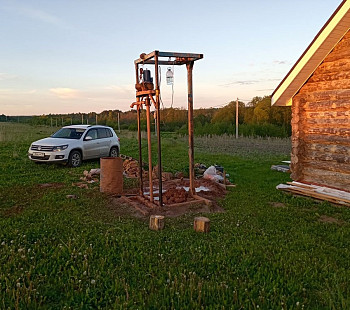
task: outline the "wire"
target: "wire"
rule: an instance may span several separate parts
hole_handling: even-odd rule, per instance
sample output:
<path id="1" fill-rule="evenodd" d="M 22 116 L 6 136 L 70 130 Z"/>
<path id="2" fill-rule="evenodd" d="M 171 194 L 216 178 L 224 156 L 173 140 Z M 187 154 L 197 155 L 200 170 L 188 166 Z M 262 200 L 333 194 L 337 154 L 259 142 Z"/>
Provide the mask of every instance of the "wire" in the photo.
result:
<path id="1" fill-rule="evenodd" d="M 174 97 L 174 80 L 175 72 L 174 67 L 175 69 L 174 64 L 175 60 L 173 63 L 173 73 L 172 88 L 172 95 L 171 108 L 173 107 Z"/>
<path id="2" fill-rule="evenodd" d="M 161 85 L 161 66 L 158 66 L 159 76 L 159 89 Z M 164 110 L 164 104 L 161 97 L 161 92 L 159 92 L 159 98 L 162 105 L 162 109 Z"/>

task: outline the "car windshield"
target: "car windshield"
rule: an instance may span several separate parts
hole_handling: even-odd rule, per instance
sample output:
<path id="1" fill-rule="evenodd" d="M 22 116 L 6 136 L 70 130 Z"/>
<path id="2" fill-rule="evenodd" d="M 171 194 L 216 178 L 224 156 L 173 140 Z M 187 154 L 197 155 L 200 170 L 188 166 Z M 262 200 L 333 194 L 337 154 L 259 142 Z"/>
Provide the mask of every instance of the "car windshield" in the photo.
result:
<path id="1" fill-rule="evenodd" d="M 74 139 L 80 139 L 85 131 L 85 129 L 79 128 L 62 128 L 52 135 L 52 138 L 57 138 Z"/>

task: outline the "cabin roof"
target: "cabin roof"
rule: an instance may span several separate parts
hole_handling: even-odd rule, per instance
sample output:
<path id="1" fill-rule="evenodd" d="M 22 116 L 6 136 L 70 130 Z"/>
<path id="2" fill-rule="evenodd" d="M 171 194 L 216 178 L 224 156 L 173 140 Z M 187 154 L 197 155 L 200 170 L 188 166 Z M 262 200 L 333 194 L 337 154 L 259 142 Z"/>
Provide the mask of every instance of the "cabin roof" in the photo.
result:
<path id="1" fill-rule="evenodd" d="M 298 60 L 291 69 L 272 94 L 272 105 L 281 106 L 290 106 L 292 103 L 292 99 L 326 57 L 343 37 L 346 34 L 350 27 L 350 0 L 343 0 L 342 2 L 316 36 Z"/>

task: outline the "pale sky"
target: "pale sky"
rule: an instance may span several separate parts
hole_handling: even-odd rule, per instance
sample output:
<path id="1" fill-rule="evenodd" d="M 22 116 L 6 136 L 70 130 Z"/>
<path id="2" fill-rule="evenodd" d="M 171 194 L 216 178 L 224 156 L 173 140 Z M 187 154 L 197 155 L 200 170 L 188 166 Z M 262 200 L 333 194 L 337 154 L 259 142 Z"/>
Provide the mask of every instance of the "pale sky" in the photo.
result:
<path id="1" fill-rule="evenodd" d="M 204 59 L 195 62 L 193 74 L 194 108 L 221 106 L 237 98 L 248 101 L 255 96 L 270 95 L 337 7 L 342 0 L 230 0 L 186 0 L 168 1 L 150 0 L 146 1 L 130 0 L 0 0 L 0 114 L 13 115 L 36 115 L 53 113 L 88 112 L 100 112 L 111 109 L 129 110 L 130 105 L 135 99 L 135 77 L 133 61 L 143 52 L 148 53 L 154 50 L 204 54 Z M 186 68 L 175 66 L 174 79 L 174 107 L 187 107 Z M 165 65 L 162 69 L 163 79 L 161 89 L 164 106 L 169 108 L 171 101 L 171 87 L 165 84 Z"/>

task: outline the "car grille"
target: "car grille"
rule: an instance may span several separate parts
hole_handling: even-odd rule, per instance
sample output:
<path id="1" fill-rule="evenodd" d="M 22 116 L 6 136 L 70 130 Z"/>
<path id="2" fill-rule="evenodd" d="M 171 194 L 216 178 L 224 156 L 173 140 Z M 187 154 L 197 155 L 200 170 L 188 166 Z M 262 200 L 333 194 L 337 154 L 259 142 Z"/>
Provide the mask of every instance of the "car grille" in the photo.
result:
<path id="1" fill-rule="evenodd" d="M 45 157 L 31 155 L 31 159 L 46 160 L 47 160 L 51 157 L 49 155 L 43 156 Z"/>
<path id="2" fill-rule="evenodd" d="M 32 145 L 31 148 L 31 150 L 38 151 L 53 151 L 53 146 L 44 146 L 36 145 Z"/>

